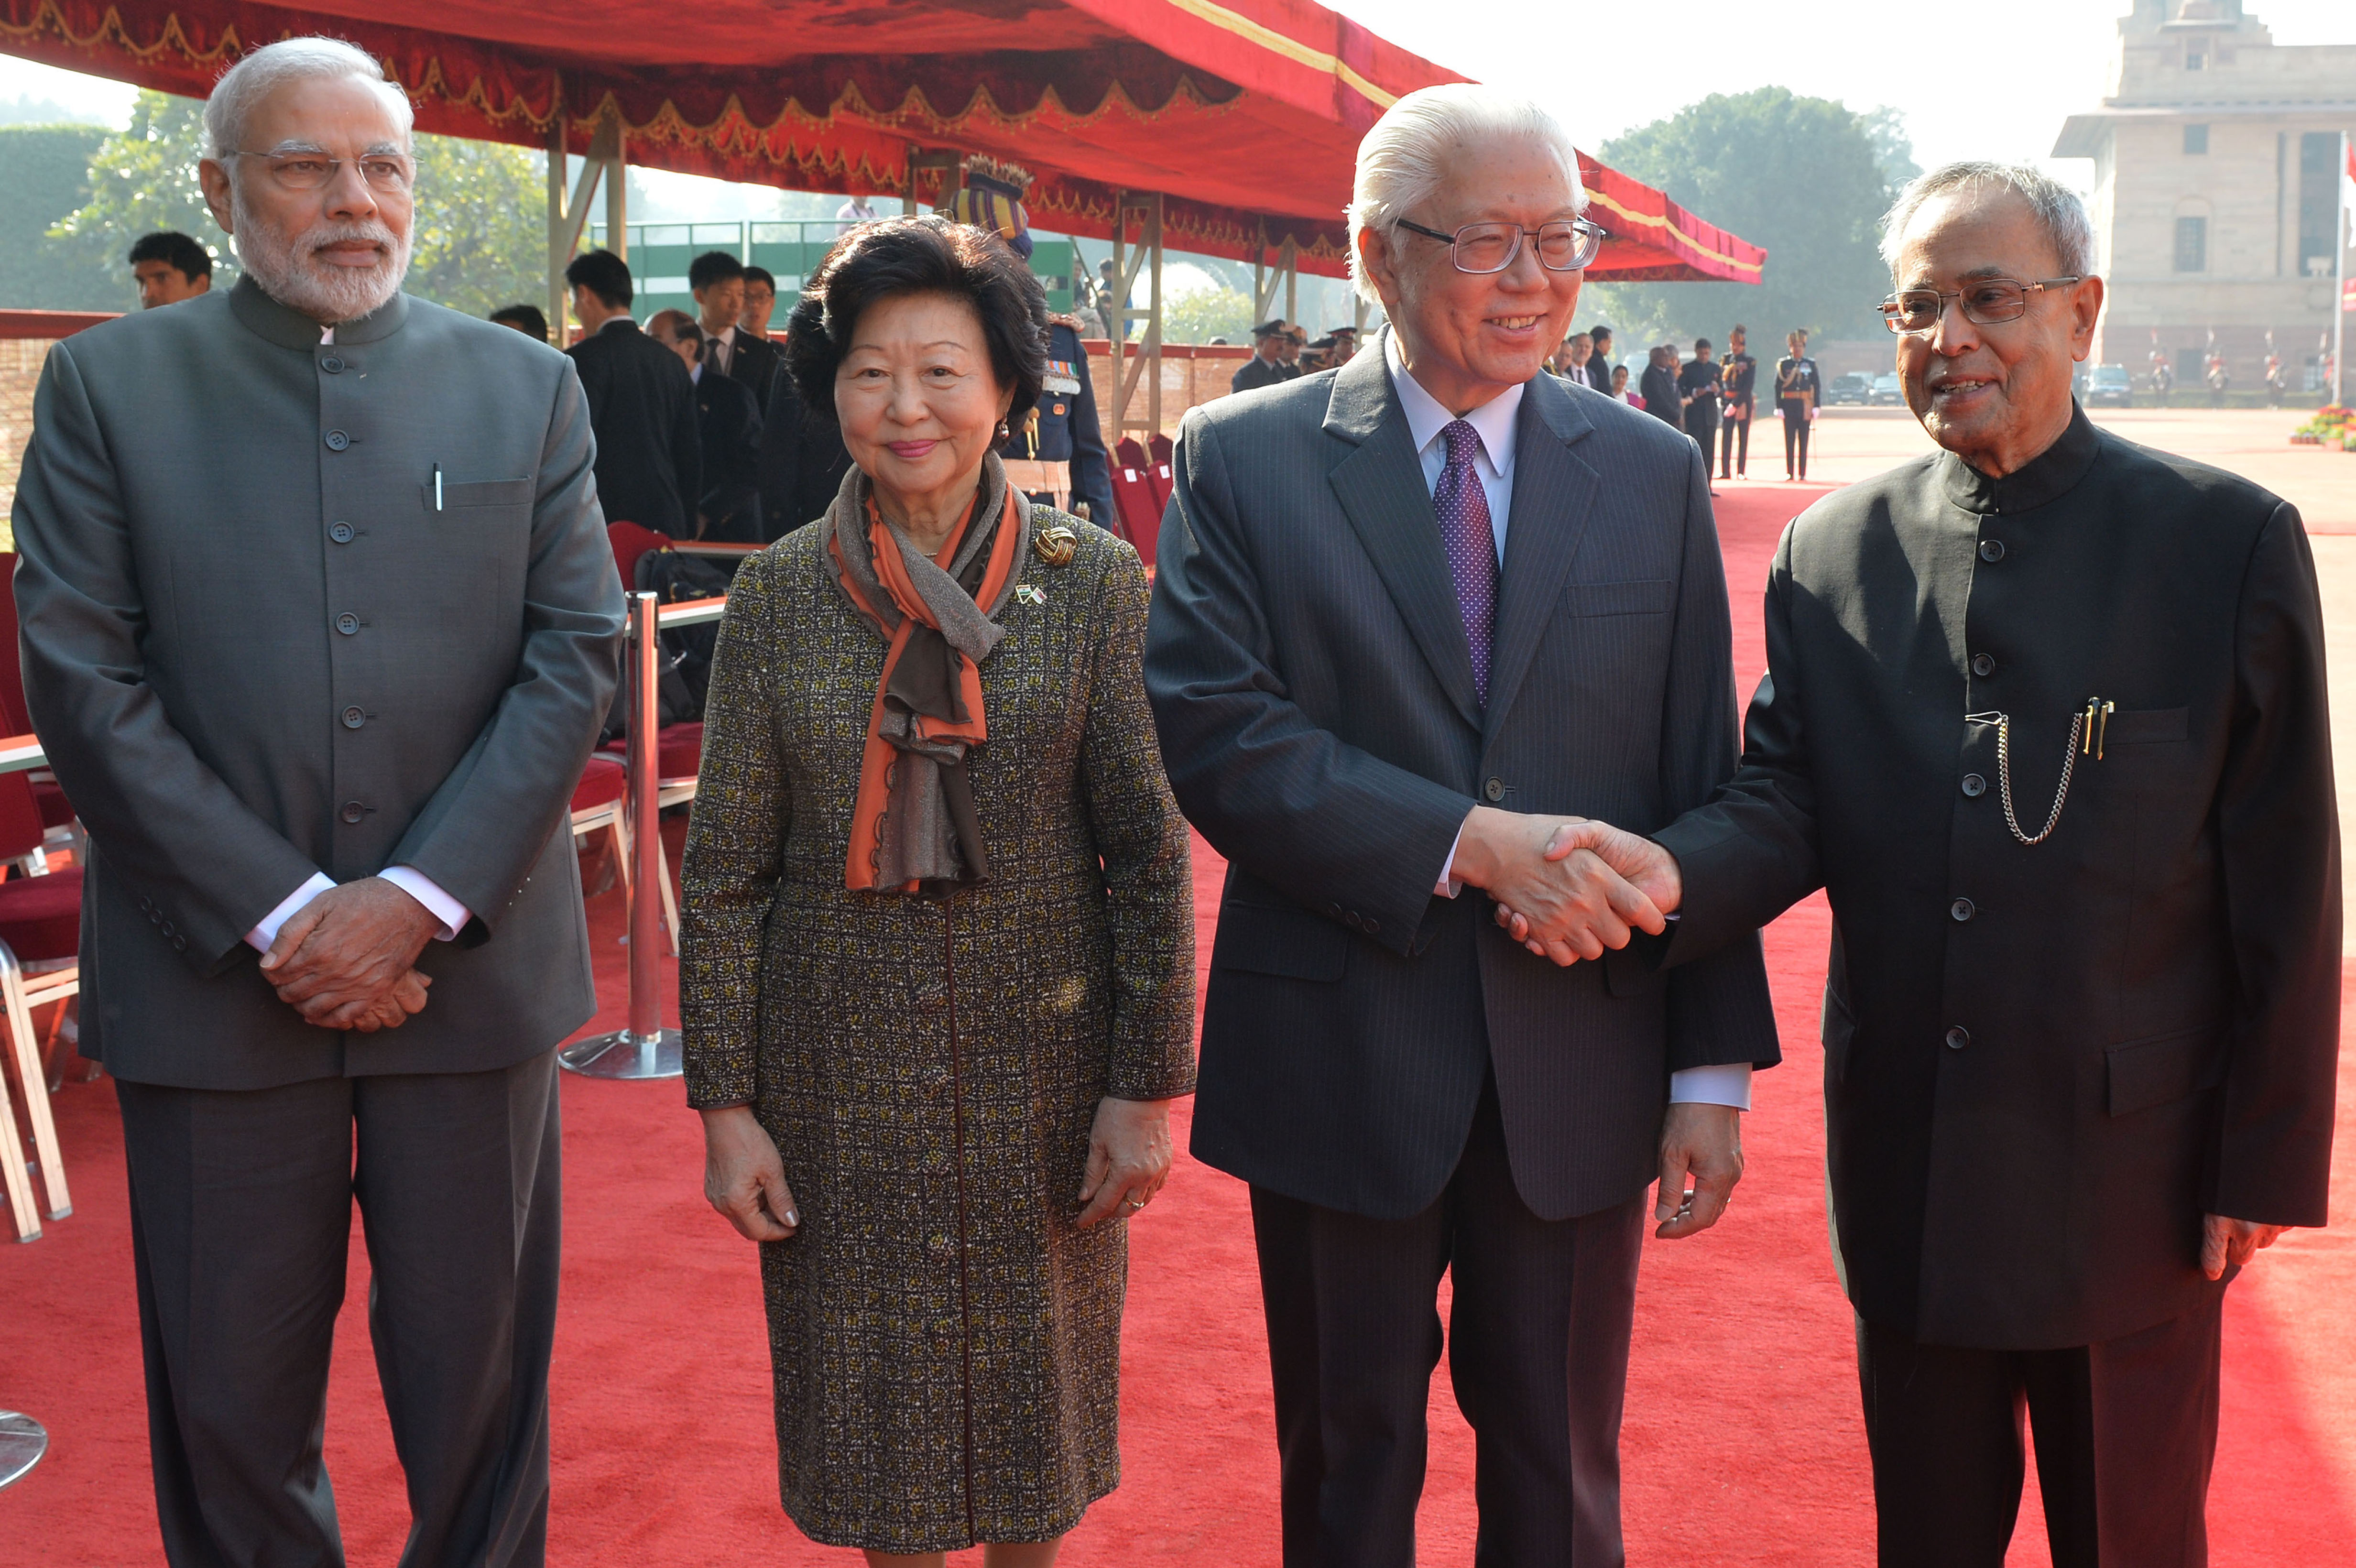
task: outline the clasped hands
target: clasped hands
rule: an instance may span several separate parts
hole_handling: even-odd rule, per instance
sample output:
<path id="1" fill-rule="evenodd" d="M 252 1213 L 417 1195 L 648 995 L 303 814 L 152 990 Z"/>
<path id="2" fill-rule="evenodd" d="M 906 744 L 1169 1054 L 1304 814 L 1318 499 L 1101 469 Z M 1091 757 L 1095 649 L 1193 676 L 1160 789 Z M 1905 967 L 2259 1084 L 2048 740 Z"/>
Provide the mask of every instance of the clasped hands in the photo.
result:
<path id="1" fill-rule="evenodd" d="M 314 1026 L 363 1033 L 398 1027 L 424 1008 L 431 979 L 413 966 L 424 945 L 440 928 L 437 918 L 396 884 L 372 877 L 339 885 L 313 898 L 284 923 L 259 966 L 280 997 Z"/>
<path id="2" fill-rule="evenodd" d="M 1602 822 L 1576 817 L 1535 816 L 1475 806 L 1465 820 L 1451 874 L 1486 891 L 1494 903 L 1496 923 L 1533 953 L 1564 966 L 1626 945 L 1636 929 L 1658 935 L 1681 902 L 1682 880 L 1674 857 L 1655 843 Z"/>

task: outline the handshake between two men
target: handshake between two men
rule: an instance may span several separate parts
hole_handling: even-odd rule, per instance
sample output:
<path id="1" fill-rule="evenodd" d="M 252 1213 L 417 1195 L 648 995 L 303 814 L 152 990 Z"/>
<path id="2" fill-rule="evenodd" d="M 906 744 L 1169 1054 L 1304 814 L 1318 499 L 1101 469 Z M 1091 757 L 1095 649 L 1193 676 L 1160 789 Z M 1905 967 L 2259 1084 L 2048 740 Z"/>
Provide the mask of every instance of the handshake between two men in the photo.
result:
<path id="1" fill-rule="evenodd" d="M 1476 806 L 1466 819 L 1451 874 L 1484 890 L 1495 904 L 1496 923 L 1533 953 L 1565 966 L 1626 945 L 1635 930 L 1659 935 L 1681 902 L 1682 884 L 1676 859 L 1655 843 L 1606 823 L 1585 818 L 1526 815 Z"/>
<path id="2" fill-rule="evenodd" d="M 1603 822 L 1586 818 L 1526 815 L 1482 806 L 1468 814 L 1451 868 L 1451 876 L 1483 889 L 1494 903 L 1496 923 L 1534 954 L 1564 966 L 1626 946 L 1636 929 L 1657 936 L 1682 901 L 1682 880 L 1676 859 L 1658 844 Z M 1663 1127 L 1655 1216 L 1660 1239 L 1679 1239 L 1707 1230 L 1721 1217 L 1743 1170 L 1739 1113 L 1730 1105 L 1678 1102 L 1669 1105 Z"/>
<path id="3" fill-rule="evenodd" d="M 425 1007 L 431 978 L 415 968 L 415 960 L 440 926 L 436 917 L 394 882 L 370 876 L 321 892 L 285 921 L 259 965 L 279 997 L 315 1027 L 369 1033 L 399 1027 Z"/>

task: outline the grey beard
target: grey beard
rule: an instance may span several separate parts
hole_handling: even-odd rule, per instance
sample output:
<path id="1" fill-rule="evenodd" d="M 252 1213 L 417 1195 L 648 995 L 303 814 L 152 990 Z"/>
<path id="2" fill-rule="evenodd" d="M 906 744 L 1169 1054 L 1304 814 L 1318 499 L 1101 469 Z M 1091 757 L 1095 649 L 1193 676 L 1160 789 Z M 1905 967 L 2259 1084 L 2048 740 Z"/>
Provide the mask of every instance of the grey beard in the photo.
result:
<path id="1" fill-rule="evenodd" d="M 232 182 L 232 213 L 238 253 L 243 268 L 264 292 L 281 304 L 314 318 L 331 323 L 355 320 L 382 307 L 399 291 L 411 258 L 410 241 L 380 222 L 356 224 L 324 220 L 295 236 L 283 237 L 272 231 L 249 208 Z M 363 271 L 318 261 L 313 253 L 319 245 L 350 238 L 373 240 L 385 247 L 376 265 Z"/>

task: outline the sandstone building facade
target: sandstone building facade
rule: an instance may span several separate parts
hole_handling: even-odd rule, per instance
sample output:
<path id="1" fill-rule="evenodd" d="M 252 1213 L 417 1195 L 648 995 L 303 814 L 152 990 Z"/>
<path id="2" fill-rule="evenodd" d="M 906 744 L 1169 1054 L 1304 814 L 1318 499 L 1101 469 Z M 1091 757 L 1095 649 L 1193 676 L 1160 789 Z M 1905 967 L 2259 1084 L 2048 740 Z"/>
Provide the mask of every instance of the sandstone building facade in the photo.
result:
<path id="1" fill-rule="evenodd" d="M 2094 160 L 2094 195 L 2089 205 L 2109 299 L 2094 361 L 2126 364 L 2140 386 L 2157 352 L 2169 360 L 2180 388 L 2197 386 L 2212 340 L 2239 392 L 2262 387 L 2269 331 L 2297 393 L 2315 388 L 2330 331 L 2341 133 L 2356 127 L 2356 45 L 2280 47 L 2240 0 L 2134 0 L 2134 12 L 2119 21 L 2120 48 L 2101 107 L 2068 117 L 2051 155 Z"/>

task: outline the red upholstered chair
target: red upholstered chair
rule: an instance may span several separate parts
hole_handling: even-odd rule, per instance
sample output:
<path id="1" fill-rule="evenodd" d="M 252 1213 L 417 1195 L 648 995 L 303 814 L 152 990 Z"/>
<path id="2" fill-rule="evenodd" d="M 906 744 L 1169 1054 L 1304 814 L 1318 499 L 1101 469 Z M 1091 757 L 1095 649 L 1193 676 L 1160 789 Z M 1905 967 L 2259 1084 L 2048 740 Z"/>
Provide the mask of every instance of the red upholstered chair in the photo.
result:
<path id="1" fill-rule="evenodd" d="M 1160 507 L 1165 510 L 1174 486 L 1173 472 L 1173 444 L 1166 434 L 1156 432 L 1148 442 L 1148 450 L 1151 460 L 1147 466 L 1148 475 L 1155 490 Z"/>
<path id="2" fill-rule="evenodd" d="M 64 1000 L 79 992 L 78 950 L 82 872 L 79 865 L 50 875 L 20 876 L 0 884 L 0 997 L 13 1049 L 10 1055 L 42 1173 L 50 1219 L 67 1218 L 72 1207 L 48 1100 L 46 1072 L 30 1019 L 33 1007 Z M 43 832 L 30 785 L 21 774 L 0 774 L 0 859 L 16 859 L 40 848 Z M 33 1240 L 40 1231 L 13 1106 L 0 1094 L 0 1163 L 19 1240 Z M 26 974 L 26 964 L 42 964 L 43 973 Z"/>
<path id="3" fill-rule="evenodd" d="M 31 733 L 32 727 L 23 685 L 16 612 L 12 592 L 8 592 L 18 559 L 14 552 L 0 552 L 0 727 L 9 735 Z M 29 779 L 45 829 L 70 828 L 76 820 L 72 807 L 47 769 L 37 771 Z"/>
<path id="4" fill-rule="evenodd" d="M 1156 499 L 1151 484 L 1141 466 L 1122 462 L 1113 467 L 1110 477 L 1117 507 L 1121 514 L 1119 533 L 1133 545 L 1149 571 L 1152 569 L 1162 514 L 1162 504 Z M 1134 441 L 1123 441 L 1122 446 L 1135 448 Z"/>
<path id="5" fill-rule="evenodd" d="M 1132 436 L 1124 435 L 1117 442 L 1114 451 L 1115 459 L 1119 464 L 1142 472 L 1150 465 L 1146 449 Z"/>

